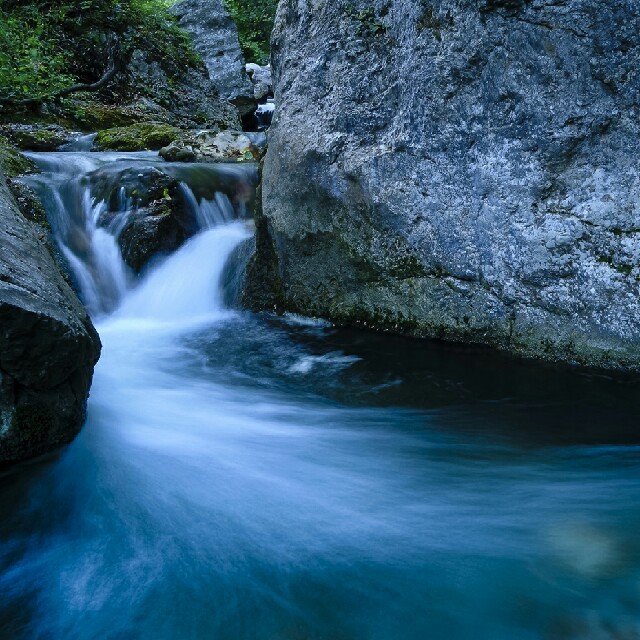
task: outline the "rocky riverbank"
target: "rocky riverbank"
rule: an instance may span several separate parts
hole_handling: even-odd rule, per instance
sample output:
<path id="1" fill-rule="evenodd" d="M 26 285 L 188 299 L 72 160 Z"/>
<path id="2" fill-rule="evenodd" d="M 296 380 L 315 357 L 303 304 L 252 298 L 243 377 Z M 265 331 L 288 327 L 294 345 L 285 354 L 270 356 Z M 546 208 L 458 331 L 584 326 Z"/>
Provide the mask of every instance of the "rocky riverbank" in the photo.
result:
<path id="1" fill-rule="evenodd" d="M 0 466 L 40 455 L 71 441 L 81 427 L 94 366 L 100 353 L 100 341 L 84 309 L 60 272 L 41 226 L 28 221 L 23 217 L 0 172 L 0 324 L 2 328 L 0 335 Z"/>
<path id="2" fill-rule="evenodd" d="M 98 3 L 91 0 L 83 11 L 46 5 L 38 14 L 29 3 L 17 3 L 8 9 L 16 37 L 37 27 L 42 34 L 37 55 L 48 56 L 46 63 L 54 66 L 66 59 L 68 70 L 86 89 L 58 94 L 57 78 L 36 78 L 45 88 L 33 97 L 31 86 L 17 87 L 18 93 L 29 90 L 28 97 L 5 95 L 0 100 L 0 308 L 3 330 L 0 340 L 0 465 L 38 456 L 70 441 L 81 427 L 94 364 L 101 346 L 88 316 L 63 275 L 49 236 L 52 229 L 34 192 L 16 177 L 38 171 L 20 151 L 48 152 L 67 149 L 123 152 L 166 149 L 166 160 L 255 162 L 264 152 L 264 134 L 243 134 L 242 123 L 271 92 L 264 73 L 247 73 L 239 45 L 237 28 L 220 0 L 188 0 L 171 8 L 178 22 L 149 3 Z M 189 201 L 178 180 L 153 168 L 93 176 L 99 199 L 106 200 L 105 217 L 119 213 L 123 196 L 136 209 L 117 239 L 125 261 L 133 273 L 140 273 L 155 256 L 173 251 L 198 230 L 192 209 L 200 204 Z M 17 88 L 5 74 L 0 82 L 8 82 L 5 94 Z"/>
<path id="3" fill-rule="evenodd" d="M 281 0 L 272 45 L 277 109 L 264 169 L 263 216 L 258 222 L 258 253 L 251 266 L 248 303 L 254 307 L 274 307 L 330 318 L 337 322 L 450 340 L 485 343 L 528 356 L 615 368 L 640 368 L 640 175 L 637 162 L 640 98 L 640 14 L 632 1 L 561 0 L 552 4 L 537 1 L 398 0 L 369 2 Z"/>

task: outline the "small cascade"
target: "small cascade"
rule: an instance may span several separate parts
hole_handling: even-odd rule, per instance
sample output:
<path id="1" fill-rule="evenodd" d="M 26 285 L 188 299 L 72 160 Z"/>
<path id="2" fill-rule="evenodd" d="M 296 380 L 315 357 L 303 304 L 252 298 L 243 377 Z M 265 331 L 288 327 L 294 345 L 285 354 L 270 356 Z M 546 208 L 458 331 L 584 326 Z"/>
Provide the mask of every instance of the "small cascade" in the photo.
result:
<path id="1" fill-rule="evenodd" d="M 180 183 L 180 189 L 184 199 L 194 218 L 197 222 L 200 229 L 209 229 L 216 226 L 232 222 L 236 217 L 234 207 L 226 194 L 217 191 L 212 199 L 202 198 L 199 202 L 192 190 L 186 183 Z M 244 218 L 246 213 L 243 207 L 243 209 L 238 217 Z"/>
<path id="2" fill-rule="evenodd" d="M 193 232 L 213 229 L 245 218 L 252 202 L 256 168 L 215 165 L 168 165 L 151 153 L 130 154 L 71 152 L 29 154 L 42 172 L 24 179 L 39 195 L 49 215 L 54 235 L 85 305 L 94 319 L 110 315 L 130 295 L 151 310 L 160 311 L 162 295 L 171 298 L 169 291 L 161 290 L 157 302 L 152 304 L 153 293 L 141 298 L 129 293 L 141 283 L 123 259 L 118 239 L 132 217 L 140 215 L 140 190 L 149 175 L 165 174 L 170 178 L 179 181 L 179 191 L 188 215 L 193 221 Z M 227 255 L 227 245 L 223 242 L 211 257 L 211 246 L 198 253 L 204 263 L 207 256 L 214 271 L 206 269 L 209 274 L 201 284 L 214 289 L 215 272 L 220 273 L 224 265 L 217 265 L 218 256 Z M 179 286 L 179 297 L 168 303 L 184 310 L 189 290 Z M 243 227 L 236 225 L 230 236 L 236 244 L 244 237 Z M 196 314 L 205 312 L 208 308 L 196 303 L 194 310 Z M 145 281 L 144 285 L 155 291 L 162 289 Z M 156 271 L 153 275 L 156 281 L 163 278 Z M 194 274 L 197 267 L 183 271 Z M 197 282 L 190 280 L 195 287 Z"/>
<path id="3" fill-rule="evenodd" d="M 60 148 L 61 151 L 70 152 L 86 152 L 92 150 L 96 134 L 92 133 L 93 134 L 81 135 L 74 139 Z"/>
<path id="4" fill-rule="evenodd" d="M 257 131 L 264 131 L 270 127 L 275 109 L 275 99 L 268 99 L 266 103 L 259 105 L 255 113 L 255 117 L 257 121 Z"/>
<path id="5" fill-rule="evenodd" d="M 141 319 L 173 326 L 185 322 L 190 324 L 213 319 L 223 312 L 219 285 L 220 277 L 228 257 L 237 244 L 249 236 L 246 225 L 238 222 L 211 227 L 195 236 L 167 260 L 149 274 L 134 291 L 129 294 L 112 318 L 117 319 Z"/>
<path id="6" fill-rule="evenodd" d="M 247 114 L 242 118 L 243 130 L 250 133 L 265 132 L 271 125 L 275 108 L 275 100 L 272 98 L 268 98 L 265 103 L 259 104 L 256 110 Z"/>

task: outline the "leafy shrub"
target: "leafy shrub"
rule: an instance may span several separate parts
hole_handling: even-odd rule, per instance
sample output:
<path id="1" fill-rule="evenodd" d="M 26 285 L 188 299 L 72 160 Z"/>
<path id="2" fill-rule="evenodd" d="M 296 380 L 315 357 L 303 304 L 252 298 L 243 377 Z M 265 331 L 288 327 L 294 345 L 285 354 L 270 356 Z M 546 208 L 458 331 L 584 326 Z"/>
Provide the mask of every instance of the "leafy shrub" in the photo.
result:
<path id="1" fill-rule="evenodd" d="M 37 7 L 29 7 L 13 16 L 0 10 L 0 95 L 11 98 L 26 97 L 54 91 L 63 87 L 74 79 L 68 72 L 69 64 L 69 56 L 61 47 L 55 33 L 55 22 L 47 19 L 47 15 L 40 12 Z"/>
<path id="2" fill-rule="evenodd" d="M 0 98 L 30 98 L 52 93 L 77 81 L 88 83 L 95 82 L 105 71 L 105 44 L 109 33 L 117 35 L 120 41 L 120 56 L 126 60 L 135 49 L 143 49 L 170 74 L 179 73 L 189 67 L 196 67 L 203 64 L 193 49 L 188 35 L 177 26 L 174 19 L 167 10 L 175 0 L 5 0 L 0 11 Z"/>
<path id="3" fill-rule="evenodd" d="M 233 17 L 238 28 L 240 42 L 243 54 L 247 62 L 254 62 L 260 64 L 268 64 L 270 57 L 270 39 L 277 7 L 277 0 L 224 0 L 224 4 Z"/>

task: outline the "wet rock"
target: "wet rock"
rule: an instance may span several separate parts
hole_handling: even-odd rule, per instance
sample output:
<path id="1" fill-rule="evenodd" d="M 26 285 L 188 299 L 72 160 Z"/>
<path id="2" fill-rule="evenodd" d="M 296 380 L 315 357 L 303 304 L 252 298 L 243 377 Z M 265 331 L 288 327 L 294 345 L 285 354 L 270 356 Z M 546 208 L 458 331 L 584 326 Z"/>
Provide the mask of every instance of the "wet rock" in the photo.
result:
<path id="1" fill-rule="evenodd" d="M 168 145 L 181 135 L 180 129 L 167 124 L 157 123 L 143 123 L 101 131 L 95 136 L 94 147 L 98 150 L 132 151 L 147 150 L 157 150 Z"/>
<path id="2" fill-rule="evenodd" d="M 511 351 L 548 359 L 619 368 L 640 368 L 640 181 L 636 143 L 640 135 L 640 14 L 631 0 L 485 1 L 376 0 L 368 3 L 345 0 L 281 0 L 272 45 L 277 115 L 270 130 L 263 185 L 265 224 L 259 226 L 254 273 L 273 273 L 286 308 L 332 320 L 417 335 L 491 344 Z"/>
<path id="3" fill-rule="evenodd" d="M 85 416 L 85 406 L 94 367 L 100 352 L 99 339 L 84 309 L 64 280 L 46 245 L 44 231 L 22 217 L 0 174 L 0 339 L 0 466 L 38 456 L 53 450 L 71 441 L 80 429 Z"/>
<path id="4" fill-rule="evenodd" d="M 172 11 L 178 18 L 180 27 L 190 33 L 195 48 L 204 61 L 211 80 L 216 87 L 220 97 L 234 104 L 240 110 L 240 116 L 255 110 L 254 90 L 244 70 L 244 62 L 238 38 L 238 32 L 234 21 L 225 8 L 222 0 L 184 0 L 173 7 Z"/>
<path id="5" fill-rule="evenodd" d="M 111 223 L 110 217 L 122 210 L 126 201 L 126 207 L 134 209 L 118 237 L 118 241 L 123 258 L 128 266 L 139 274 L 155 256 L 172 253 L 197 231 L 197 224 L 184 199 L 179 182 L 155 169 L 146 169 L 141 172 L 131 171 L 107 175 L 108 183 L 100 187 L 100 179 L 94 179 L 94 189 L 102 192 L 99 197 L 109 203 L 109 209 L 99 224 L 107 225 Z"/>
<path id="6" fill-rule="evenodd" d="M 154 257 L 170 254 L 180 247 L 194 233 L 185 222 L 179 211 L 175 211 L 175 202 L 171 200 L 152 203 L 148 208 L 142 209 L 132 216 L 119 237 L 119 244 L 125 261 L 136 273 L 140 273 Z"/>
<path id="7" fill-rule="evenodd" d="M 187 134 L 170 145 L 160 150 L 160 154 L 166 161 L 195 162 L 229 162 L 246 161 L 253 162 L 260 159 L 266 147 L 266 138 L 264 134 L 227 131 L 220 132 L 212 131 L 200 131 Z"/>
<path id="8" fill-rule="evenodd" d="M 144 207 L 155 201 L 166 197 L 169 189 L 176 181 L 157 169 L 152 167 L 139 168 L 135 167 L 128 167 L 118 171 L 114 171 L 107 165 L 89 174 L 86 181 L 91 187 L 91 196 L 97 201 L 103 201 L 107 203 L 109 211 L 120 212 L 133 206 Z"/>

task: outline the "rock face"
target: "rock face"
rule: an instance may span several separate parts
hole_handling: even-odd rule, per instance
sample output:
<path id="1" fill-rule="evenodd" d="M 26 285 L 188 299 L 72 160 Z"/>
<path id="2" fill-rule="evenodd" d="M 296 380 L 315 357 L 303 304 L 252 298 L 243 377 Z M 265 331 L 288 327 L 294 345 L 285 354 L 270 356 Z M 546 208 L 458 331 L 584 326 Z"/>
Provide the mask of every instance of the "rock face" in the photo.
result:
<path id="1" fill-rule="evenodd" d="M 640 130 L 640 10 L 633 0 L 376 0 L 280 0 L 273 42 L 276 112 L 264 169 L 263 219 L 258 220 L 258 251 L 249 268 L 250 283 L 271 272 L 269 296 L 263 287 L 247 301 L 255 307 L 279 304 L 292 310 L 414 335 L 486 343 L 527 355 L 609 367 L 640 368 L 640 166 L 637 159 Z"/>
<path id="2" fill-rule="evenodd" d="M 125 73 L 122 74 L 123 82 L 132 87 L 146 86 L 151 98 L 137 101 L 139 115 L 137 121 L 141 116 L 144 121 L 163 122 L 176 126 L 187 127 L 200 126 L 235 127 L 239 124 L 238 109 L 228 102 L 216 82 L 208 77 L 208 72 L 201 62 L 199 67 L 190 67 L 177 71 L 163 67 L 161 62 L 153 59 L 153 55 L 149 52 L 138 50 L 133 52 Z"/>
<path id="3" fill-rule="evenodd" d="M 248 63 L 246 66 L 246 70 L 253 86 L 253 94 L 256 101 L 261 102 L 273 95 L 273 82 L 271 69 L 270 65 L 263 66 L 253 63 Z"/>
<path id="4" fill-rule="evenodd" d="M 224 7 L 222 0 L 184 0 L 172 8 L 172 12 L 179 18 L 179 26 L 191 34 L 195 49 L 204 60 L 213 83 L 217 88 L 220 96 L 236 105 L 242 115 L 255 109 L 253 98 L 253 87 L 245 71 L 243 58 L 239 42 L 237 29 L 234 21 Z"/>
<path id="5" fill-rule="evenodd" d="M 43 454 L 71 441 L 81 427 L 94 366 L 100 354 L 100 341 L 84 309 L 62 277 L 53 258 L 47 250 L 41 228 L 22 217 L 0 173 L 0 466 Z"/>

